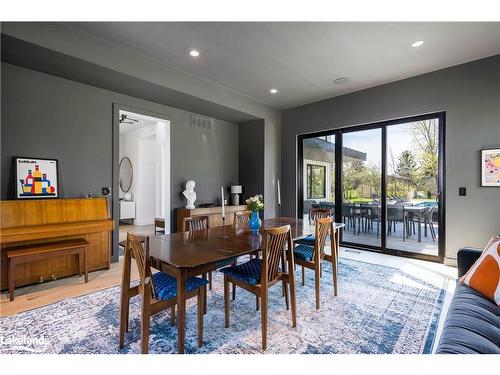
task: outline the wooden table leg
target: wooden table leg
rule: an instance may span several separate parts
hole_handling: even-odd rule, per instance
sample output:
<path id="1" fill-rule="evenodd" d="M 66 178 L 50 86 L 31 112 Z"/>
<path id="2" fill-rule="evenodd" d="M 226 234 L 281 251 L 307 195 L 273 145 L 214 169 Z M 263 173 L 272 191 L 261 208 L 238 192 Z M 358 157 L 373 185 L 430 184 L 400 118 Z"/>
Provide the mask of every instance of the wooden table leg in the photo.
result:
<path id="1" fill-rule="evenodd" d="M 292 313 L 292 327 L 296 327 L 296 293 L 295 272 L 293 271 L 295 268 L 293 252 L 293 246 L 289 246 L 287 250 L 288 252 L 288 267 L 289 273 L 288 271 L 290 286 L 291 311 Z"/>
<path id="2" fill-rule="evenodd" d="M 178 354 L 184 354 L 185 338 L 185 329 L 186 307 L 186 302 L 185 289 L 187 277 L 187 271 L 181 268 L 178 273 L 177 278 L 177 310 L 178 308 L 177 317 L 178 341 Z"/>
<path id="3" fill-rule="evenodd" d="M 119 347 L 120 349 L 124 347 L 124 340 L 125 332 L 128 331 L 129 305 L 130 274 L 131 270 L 131 264 L 130 251 L 128 248 L 128 242 L 126 245 L 124 260 L 124 265 L 122 277 L 121 293 L 120 306 L 120 320 L 119 343 Z"/>

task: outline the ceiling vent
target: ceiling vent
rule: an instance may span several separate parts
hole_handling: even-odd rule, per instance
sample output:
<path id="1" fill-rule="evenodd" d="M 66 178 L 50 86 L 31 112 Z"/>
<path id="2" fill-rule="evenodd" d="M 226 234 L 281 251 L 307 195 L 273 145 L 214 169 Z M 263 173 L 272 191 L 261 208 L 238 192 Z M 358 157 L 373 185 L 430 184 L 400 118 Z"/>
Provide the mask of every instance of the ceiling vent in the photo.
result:
<path id="1" fill-rule="evenodd" d="M 199 115 L 191 113 L 191 127 L 196 127 L 201 128 L 206 130 L 210 130 L 213 129 L 213 118 Z"/>

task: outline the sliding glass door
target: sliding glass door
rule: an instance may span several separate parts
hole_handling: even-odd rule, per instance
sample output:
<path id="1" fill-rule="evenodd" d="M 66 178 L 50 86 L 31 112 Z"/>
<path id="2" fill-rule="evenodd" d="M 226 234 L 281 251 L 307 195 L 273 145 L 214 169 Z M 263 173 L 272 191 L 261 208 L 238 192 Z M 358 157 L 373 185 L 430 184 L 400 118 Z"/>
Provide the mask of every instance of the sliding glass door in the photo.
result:
<path id="1" fill-rule="evenodd" d="M 343 235 L 343 241 L 360 245 L 381 246 L 381 205 L 381 167 L 382 163 L 381 140 L 381 128 L 346 132 L 342 134 L 342 163 L 341 167 L 342 183 L 342 201 L 341 216 L 346 225 Z"/>
<path id="2" fill-rule="evenodd" d="M 435 256 L 439 255 L 439 194 L 440 190 L 439 175 L 439 118 L 433 118 L 392 125 L 387 127 L 387 162 L 387 247 L 399 251 Z"/>
<path id="3" fill-rule="evenodd" d="M 298 184 L 298 197 L 299 217 L 308 220 L 310 208 L 329 208 L 336 221 L 346 223 L 340 240 L 346 246 L 442 262 L 444 250 L 444 161 L 444 113 L 434 114 L 328 131 L 299 137 Z"/>
<path id="4" fill-rule="evenodd" d="M 302 161 L 303 178 L 302 183 L 302 201 L 301 218 L 308 220 L 309 216 L 309 210 L 312 208 L 326 208 L 334 212 L 335 208 L 335 135 L 324 135 L 326 136 L 305 138 L 302 143 L 303 156 Z"/>

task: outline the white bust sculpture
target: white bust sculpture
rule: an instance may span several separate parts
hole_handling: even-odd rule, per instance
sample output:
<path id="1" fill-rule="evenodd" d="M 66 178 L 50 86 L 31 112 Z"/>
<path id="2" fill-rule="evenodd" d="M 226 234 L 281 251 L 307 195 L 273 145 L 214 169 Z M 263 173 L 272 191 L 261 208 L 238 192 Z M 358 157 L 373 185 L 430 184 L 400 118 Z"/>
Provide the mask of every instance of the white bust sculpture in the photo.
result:
<path id="1" fill-rule="evenodd" d="M 187 209 L 193 209 L 195 208 L 194 203 L 196 199 L 196 194 L 194 190 L 195 185 L 195 181 L 191 180 L 190 180 L 186 182 L 186 186 L 184 192 L 183 190 L 183 194 L 187 200 L 186 210 Z"/>

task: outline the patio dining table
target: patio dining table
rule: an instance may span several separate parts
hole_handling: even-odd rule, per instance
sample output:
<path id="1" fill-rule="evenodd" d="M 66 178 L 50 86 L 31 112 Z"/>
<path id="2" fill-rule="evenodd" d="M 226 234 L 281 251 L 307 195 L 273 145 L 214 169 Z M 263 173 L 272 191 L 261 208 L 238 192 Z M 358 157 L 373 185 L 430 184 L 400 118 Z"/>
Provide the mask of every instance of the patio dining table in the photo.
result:
<path id="1" fill-rule="evenodd" d="M 426 207 L 424 206 L 404 206 L 405 211 L 412 213 L 417 216 L 418 220 L 418 227 L 417 231 L 418 235 L 418 242 L 422 242 L 421 230 L 422 218 L 422 214 L 426 211 Z"/>
<path id="2" fill-rule="evenodd" d="M 177 313 L 178 353 L 184 353 L 185 347 L 185 329 L 186 309 L 185 288 L 188 277 L 197 276 L 218 269 L 223 262 L 246 254 L 250 254 L 262 249 L 262 234 L 249 231 L 248 226 L 229 226 L 216 227 L 201 231 L 181 232 L 171 234 L 150 236 L 149 249 L 151 266 L 176 278 L 177 282 Z M 314 227 L 311 227 L 301 219 L 280 217 L 263 220 L 262 228 L 267 228 L 290 225 L 292 238 L 295 240 L 300 239 L 314 232 Z M 294 272 L 290 272 L 291 306 L 292 312 L 296 312 L 295 277 Z M 295 270 L 294 264 L 293 249 L 287 249 L 288 270 Z M 123 285 L 130 285 L 130 270 L 124 270 Z M 333 227 L 337 233 L 334 237 L 335 244 L 338 254 L 338 229 L 344 224 L 337 224 Z"/>

